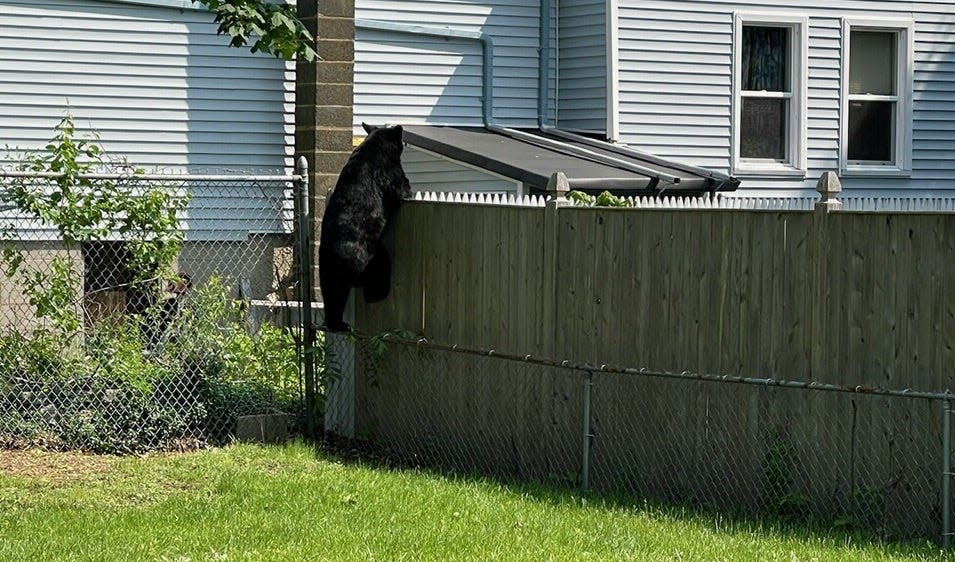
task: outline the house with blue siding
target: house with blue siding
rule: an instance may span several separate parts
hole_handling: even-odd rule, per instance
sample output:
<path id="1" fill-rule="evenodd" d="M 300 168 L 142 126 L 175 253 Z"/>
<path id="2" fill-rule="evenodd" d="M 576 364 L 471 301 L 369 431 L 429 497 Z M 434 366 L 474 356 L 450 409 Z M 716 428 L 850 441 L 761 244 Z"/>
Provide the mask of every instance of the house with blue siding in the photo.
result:
<path id="1" fill-rule="evenodd" d="M 291 165 L 294 128 L 294 67 L 289 63 L 228 46 L 228 39 L 218 35 L 209 12 L 188 0 L 0 0 L 0 128 L 4 145 L 26 149 L 42 148 L 50 137 L 52 128 L 69 109 L 79 126 L 100 131 L 104 148 L 146 168 L 166 171 L 239 170 L 250 172 L 275 172 Z"/>
<path id="2" fill-rule="evenodd" d="M 204 174 L 277 174 L 292 172 L 295 128 L 295 65 L 244 49 L 230 48 L 228 39 L 218 34 L 211 13 L 188 0 L 0 0 L 0 148 L 0 158 L 8 165 L 18 152 L 42 150 L 52 137 L 54 127 L 69 111 L 74 117 L 78 136 L 97 131 L 104 150 L 150 172 Z M 271 249 L 288 245 L 284 184 L 216 184 L 186 183 L 192 199 L 182 221 L 187 241 L 177 266 L 198 282 L 216 266 L 231 284 L 247 279 L 260 297 L 270 290 L 276 272 Z M 21 239 L 57 250 L 55 233 L 35 226 L 18 229 Z M 87 278 L 98 264 L 86 259 Z"/>
<path id="3" fill-rule="evenodd" d="M 74 117 L 79 135 L 97 131 L 104 150 L 150 172 L 271 174 L 291 171 L 293 162 L 295 116 L 294 65 L 271 57 L 228 46 L 228 39 L 218 35 L 210 13 L 187 0 L 0 0 L 0 143 L 12 152 L 44 149 L 56 125 L 69 111 Z M 191 238 L 244 239 L 252 223 L 275 204 L 262 197 L 261 188 L 196 191 L 187 224 Z"/>
<path id="4" fill-rule="evenodd" d="M 848 195 L 952 196 L 955 180 L 955 1 L 918 2 L 840 0 L 773 3 L 742 1 L 531 0 L 468 2 L 445 0 L 356 0 L 355 127 L 362 121 L 458 127 L 496 127 L 517 130 L 562 132 L 610 142 L 613 146 L 673 166 L 681 164 L 739 180 L 738 195 L 808 196 L 822 173 L 836 170 Z M 507 190 L 507 177 L 480 174 L 479 158 L 454 159 L 450 151 L 420 151 L 412 144 L 406 168 L 419 188 L 449 189 L 456 183 L 478 190 Z"/>

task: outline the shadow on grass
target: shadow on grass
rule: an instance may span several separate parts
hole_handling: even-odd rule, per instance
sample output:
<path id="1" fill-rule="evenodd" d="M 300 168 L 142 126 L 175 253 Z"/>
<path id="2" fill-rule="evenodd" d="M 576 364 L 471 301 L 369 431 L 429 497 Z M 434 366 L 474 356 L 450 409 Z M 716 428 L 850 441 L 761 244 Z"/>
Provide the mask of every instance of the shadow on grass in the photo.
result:
<path id="1" fill-rule="evenodd" d="M 631 492 L 619 490 L 582 491 L 578 482 L 570 478 L 555 477 L 530 480 L 502 473 L 490 475 L 452 467 L 417 462 L 413 459 L 401 459 L 385 454 L 366 441 L 344 439 L 333 435 L 327 435 L 319 441 L 310 445 L 317 458 L 365 468 L 395 472 L 410 470 L 437 478 L 496 486 L 512 494 L 557 507 L 577 506 L 601 510 L 617 510 L 626 512 L 648 514 L 654 517 L 693 524 L 717 533 L 756 534 L 778 537 L 782 540 L 826 542 L 836 545 L 850 545 L 860 548 L 876 548 L 888 554 L 928 556 L 935 558 L 955 560 L 955 553 L 942 550 L 937 541 L 933 542 L 926 537 L 895 536 L 881 528 L 872 529 L 842 518 L 818 516 L 800 509 L 773 512 L 764 509 L 757 512 L 723 507 L 688 497 L 672 502 L 640 497 Z"/>

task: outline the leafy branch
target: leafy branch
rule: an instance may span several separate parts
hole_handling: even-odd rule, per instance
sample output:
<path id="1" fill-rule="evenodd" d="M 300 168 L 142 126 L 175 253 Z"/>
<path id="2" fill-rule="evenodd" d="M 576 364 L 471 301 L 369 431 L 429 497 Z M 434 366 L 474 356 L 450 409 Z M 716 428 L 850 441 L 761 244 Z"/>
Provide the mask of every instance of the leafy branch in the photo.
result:
<path id="1" fill-rule="evenodd" d="M 292 5 L 271 3 L 267 0 L 191 0 L 207 7 L 215 13 L 214 22 L 219 24 L 218 34 L 231 36 L 230 47 L 241 47 L 251 43 L 251 53 L 263 52 L 288 60 L 295 58 L 311 62 L 318 56 L 313 48 L 314 38 L 297 16 Z"/>

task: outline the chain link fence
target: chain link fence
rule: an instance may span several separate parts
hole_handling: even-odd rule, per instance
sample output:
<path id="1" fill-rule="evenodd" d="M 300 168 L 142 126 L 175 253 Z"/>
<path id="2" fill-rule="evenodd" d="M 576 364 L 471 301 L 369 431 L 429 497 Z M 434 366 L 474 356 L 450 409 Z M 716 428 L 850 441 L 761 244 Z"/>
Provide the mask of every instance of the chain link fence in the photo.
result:
<path id="1" fill-rule="evenodd" d="M 139 175 L 129 177 L 89 176 L 81 184 L 96 189 L 100 182 L 118 182 L 144 206 L 164 199 L 157 194 L 188 201 L 175 218 L 183 238 L 168 273 L 133 268 L 135 233 L 130 230 L 66 232 L 56 227 L 58 218 L 8 204 L 0 214 L 3 231 L 3 273 L 0 277 L 0 447 L 38 446 L 124 453 L 156 449 L 188 448 L 227 441 L 235 434 L 237 417 L 249 414 L 302 412 L 301 335 L 294 261 L 294 197 L 303 176 Z M 0 175 L 0 188 L 49 195 L 55 177 L 8 172 Z"/>
<path id="2" fill-rule="evenodd" d="M 743 520 L 776 521 L 889 539 L 951 537 L 950 395 L 686 373 L 658 372 L 517 356 L 393 337 L 357 339 L 328 334 L 325 343 L 327 393 L 326 430 L 365 442 L 394 462 L 505 478 L 549 482 L 633 501 L 637 499 L 731 514 Z"/>

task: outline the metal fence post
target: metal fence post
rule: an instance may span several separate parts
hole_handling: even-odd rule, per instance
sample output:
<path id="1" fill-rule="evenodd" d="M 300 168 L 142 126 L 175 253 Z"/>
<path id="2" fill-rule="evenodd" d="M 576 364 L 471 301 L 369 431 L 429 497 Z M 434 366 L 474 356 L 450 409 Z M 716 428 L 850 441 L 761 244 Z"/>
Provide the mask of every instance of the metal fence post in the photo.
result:
<path id="1" fill-rule="evenodd" d="M 299 262 L 298 280 L 302 345 L 303 374 L 305 390 L 305 428 L 307 437 L 313 439 L 317 437 L 316 426 L 316 418 L 318 413 L 316 409 L 315 352 L 316 331 L 312 316 L 312 296 L 313 286 L 311 244 L 311 219 L 309 205 L 308 166 L 307 159 L 303 156 L 297 160 L 296 171 L 300 178 L 296 181 L 298 246 Z"/>
<path id="2" fill-rule="evenodd" d="M 952 525 L 951 484 L 952 478 L 951 459 L 952 455 L 951 442 L 951 400 L 946 393 L 946 397 L 942 402 L 942 471 L 941 494 L 942 526 L 942 545 L 946 548 L 950 546 L 952 537 Z"/>
<path id="3" fill-rule="evenodd" d="M 583 407 L 582 458 L 581 475 L 581 487 L 582 491 L 588 491 L 590 483 L 590 453 L 591 443 L 593 436 L 591 422 L 591 404 L 593 381 L 593 371 L 588 371 L 584 380 Z"/>

